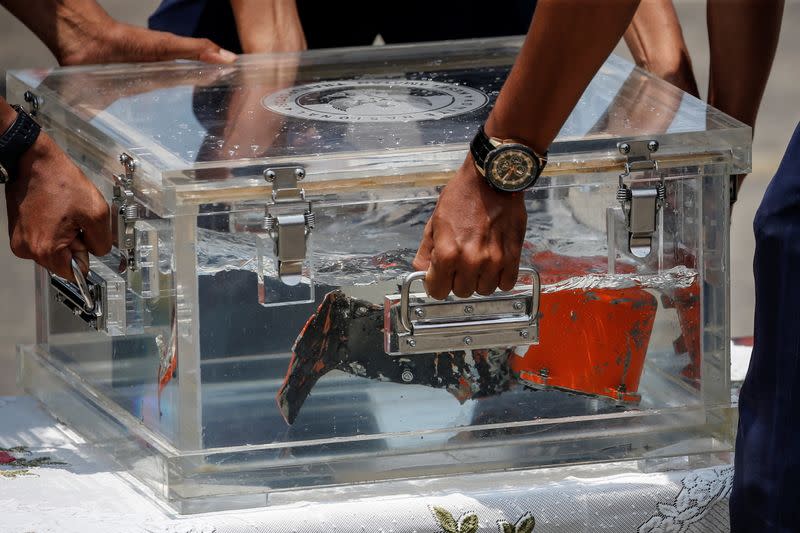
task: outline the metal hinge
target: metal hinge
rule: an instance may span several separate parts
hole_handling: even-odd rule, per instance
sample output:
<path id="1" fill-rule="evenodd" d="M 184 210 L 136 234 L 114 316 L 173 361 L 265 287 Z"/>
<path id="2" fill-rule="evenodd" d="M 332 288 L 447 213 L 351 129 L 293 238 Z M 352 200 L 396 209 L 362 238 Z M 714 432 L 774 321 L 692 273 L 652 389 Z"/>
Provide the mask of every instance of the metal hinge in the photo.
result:
<path id="1" fill-rule="evenodd" d="M 619 152 L 627 157 L 625 165 L 625 171 L 619 177 L 619 185 L 617 196 L 626 218 L 626 224 L 629 236 L 628 244 L 630 252 L 637 257 L 646 257 L 651 251 L 653 246 L 652 241 L 656 230 L 658 212 L 665 204 L 665 183 L 662 175 L 656 187 L 634 187 L 626 184 L 624 180 L 630 176 L 632 172 L 658 170 L 658 162 L 650 157 L 659 149 L 659 143 L 654 140 L 620 142 L 617 146 Z"/>
<path id="2" fill-rule="evenodd" d="M 305 170 L 299 165 L 286 165 L 288 166 L 271 167 L 264 170 L 263 174 L 267 182 L 272 184 L 272 202 L 266 206 L 264 226 L 275 243 L 275 253 L 279 279 L 288 285 L 296 285 L 301 281 L 303 268 L 307 253 L 307 240 L 316 223 L 311 203 L 306 200 L 304 190 L 297 184 L 305 178 Z"/>
<path id="3" fill-rule="evenodd" d="M 125 259 L 127 269 L 134 271 L 138 267 L 135 260 L 136 242 L 135 223 L 140 217 L 139 207 L 135 200 L 134 194 L 132 190 L 133 184 L 133 177 L 136 170 L 136 160 L 127 153 L 122 153 L 119 159 L 125 173 L 114 176 L 115 184 L 113 190 L 112 207 L 113 211 L 112 222 L 112 233 L 115 239 L 115 243 Z"/>
<path id="4" fill-rule="evenodd" d="M 27 111 L 30 116 L 35 117 L 40 109 L 42 104 L 42 99 L 37 95 L 31 91 L 26 91 L 23 96 L 24 100 L 28 105 L 28 109 Z"/>

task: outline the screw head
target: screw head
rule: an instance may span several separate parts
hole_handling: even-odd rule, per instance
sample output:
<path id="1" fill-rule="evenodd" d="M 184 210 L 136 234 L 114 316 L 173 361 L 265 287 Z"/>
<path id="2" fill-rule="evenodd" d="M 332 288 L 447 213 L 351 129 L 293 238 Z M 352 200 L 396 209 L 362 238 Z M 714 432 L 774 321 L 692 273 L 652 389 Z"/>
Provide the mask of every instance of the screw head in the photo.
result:
<path id="1" fill-rule="evenodd" d="M 523 309 L 523 303 L 519 301 L 515 301 L 513 304 L 513 308 L 518 311 Z"/>
<path id="2" fill-rule="evenodd" d="M 407 369 L 402 372 L 401 377 L 402 381 L 406 383 L 410 383 L 414 379 L 414 375 L 413 374 L 410 370 Z"/>
<path id="3" fill-rule="evenodd" d="M 418 307 L 414 309 L 414 313 L 416 317 L 421 318 L 422 318 L 425 316 L 425 312 L 423 308 Z"/>
<path id="4" fill-rule="evenodd" d="M 524 339 L 527 339 L 529 336 L 529 332 L 526 330 L 520 330 L 519 333 L 520 337 Z"/>
<path id="5" fill-rule="evenodd" d="M 474 307 L 471 305 L 466 305 L 464 308 L 464 313 L 468 315 L 470 315 L 474 313 Z"/>
<path id="6" fill-rule="evenodd" d="M 630 153 L 631 148 L 629 144 L 627 143 L 623 143 L 619 145 L 619 150 L 622 154 L 626 154 Z"/>
<path id="7" fill-rule="evenodd" d="M 648 149 L 650 152 L 654 152 L 658 150 L 659 146 L 658 142 L 654 140 L 653 140 L 648 143 Z"/>
<path id="8" fill-rule="evenodd" d="M 297 168 L 295 171 L 295 175 L 297 179 L 298 180 L 302 180 L 304 179 L 306 174 L 305 173 L 304 169 L 300 168 Z"/>
<path id="9" fill-rule="evenodd" d="M 276 178 L 276 174 L 273 170 L 269 169 L 268 169 L 264 171 L 263 175 L 267 182 L 272 183 L 274 182 Z"/>
<path id="10" fill-rule="evenodd" d="M 472 344 L 473 342 L 473 338 L 469 336 L 467 336 L 463 338 L 463 340 L 464 344 L 468 346 Z"/>
<path id="11" fill-rule="evenodd" d="M 124 167 L 132 173 L 135 169 L 136 165 L 136 161 L 130 155 L 126 153 L 122 153 L 119 157 L 119 161 Z"/>
<path id="12" fill-rule="evenodd" d="M 415 339 L 411 338 L 407 338 L 409 339 L 406 339 L 406 343 L 409 347 L 413 348 L 416 346 L 416 342 Z"/>

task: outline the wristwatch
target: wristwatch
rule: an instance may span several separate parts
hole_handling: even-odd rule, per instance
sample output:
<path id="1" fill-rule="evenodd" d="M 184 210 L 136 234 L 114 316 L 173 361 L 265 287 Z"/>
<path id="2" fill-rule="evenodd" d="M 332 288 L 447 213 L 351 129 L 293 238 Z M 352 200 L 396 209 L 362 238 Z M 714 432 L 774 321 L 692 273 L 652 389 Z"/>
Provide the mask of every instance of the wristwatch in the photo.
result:
<path id="1" fill-rule="evenodd" d="M 532 187 L 540 176 L 547 162 L 546 154 L 540 155 L 531 148 L 512 140 L 505 140 L 489 137 L 481 126 L 470 144 L 470 150 L 476 166 L 479 172 L 494 189 L 504 192 L 518 192 Z"/>
<path id="2" fill-rule="evenodd" d="M 10 127 L 0 136 L 0 184 L 9 182 L 16 177 L 20 160 L 23 154 L 34 144 L 40 133 L 41 127 L 19 106 L 13 106 L 17 113 L 17 117 Z"/>

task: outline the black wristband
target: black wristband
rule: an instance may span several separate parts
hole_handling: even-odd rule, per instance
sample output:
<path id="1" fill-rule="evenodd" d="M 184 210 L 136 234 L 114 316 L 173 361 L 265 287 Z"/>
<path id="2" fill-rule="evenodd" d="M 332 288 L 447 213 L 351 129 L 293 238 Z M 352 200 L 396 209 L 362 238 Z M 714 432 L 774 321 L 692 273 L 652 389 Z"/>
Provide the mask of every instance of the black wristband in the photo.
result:
<path id="1" fill-rule="evenodd" d="M 14 179 L 17 175 L 20 159 L 29 148 L 36 142 L 41 130 L 40 126 L 19 106 L 12 106 L 17 112 L 17 117 L 10 127 L 0 136 L 0 183 L 5 183 Z"/>
<path id="2" fill-rule="evenodd" d="M 494 148 L 494 147 L 484 130 L 484 126 L 481 125 L 477 133 L 470 144 L 470 149 L 474 162 L 483 170 L 485 162 L 487 156 Z"/>

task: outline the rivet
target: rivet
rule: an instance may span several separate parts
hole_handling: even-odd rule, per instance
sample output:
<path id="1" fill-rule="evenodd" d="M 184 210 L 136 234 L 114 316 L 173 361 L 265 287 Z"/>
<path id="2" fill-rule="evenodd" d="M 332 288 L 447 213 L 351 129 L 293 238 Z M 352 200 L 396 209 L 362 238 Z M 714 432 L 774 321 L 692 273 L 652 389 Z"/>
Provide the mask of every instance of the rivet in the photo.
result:
<path id="1" fill-rule="evenodd" d="M 519 301 L 515 301 L 513 304 L 513 308 L 518 311 L 522 309 L 523 307 L 523 303 Z"/>
<path id="2" fill-rule="evenodd" d="M 529 336 L 529 332 L 527 330 L 523 330 L 519 331 L 520 338 L 527 339 Z"/>
<path id="3" fill-rule="evenodd" d="M 622 154 L 626 154 L 630 153 L 631 148 L 629 144 L 627 143 L 623 143 L 619 146 L 619 150 Z"/>
<path id="4" fill-rule="evenodd" d="M 658 142 L 654 140 L 653 140 L 648 143 L 648 148 L 650 152 L 654 152 L 658 150 L 659 146 Z"/>
<path id="5" fill-rule="evenodd" d="M 299 180 L 303 180 L 305 177 L 305 173 L 304 169 L 300 168 L 297 168 L 295 171 L 295 175 L 298 181 Z"/>
<path id="6" fill-rule="evenodd" d="M 474 342 L 473 341 L 472 337 L 468 336 L 467 336 L 463 338 L 463 340 L 464 344 L 469 346 L 470 345 Z"/>
<path id="7" fill-rule="evenodd" d="M 543 378 L 548 378 L 549 376 L 549 371 L 547 368 L 543 368 L 539 370 L 539 375 Z"/>
<path id="8" fill-rule="evenodd" d="M 271 169 L 266 169 L 263 174 L 266 180 L 266 181 L 271 183 L 275 181 L 276 177 L 276 173 Z"/>
<path id="9" fill-rule="evenodd" d="M 411 338 L 407 338 L 406 341 L 407 345 L 413 348 L 416 346 L 416 342 L 415 339 Z"/>
<path id="10" fill-rule="evenodd" d="M 421 318 L 422 318 L 425 316 L 425 312 L 423 308 L 418 307 L 414 309 L 414 313 L 416 317 Z"/>
<path id="11" fill-rule="evenodd" d="M 402 381 L 406 383 L 409 383 L 413 381 L 414 377 L 413 373 L 409 370 L 408 371 L 407 369 L 402 372 L 401 377 Z"/>
<path id="12" fill-rule="evenodd" d="M 474 310 L 474 307 L 471 305 L 466 305 L 464 308 L 464 313 L 469 315 L 473 314 Z"/>

